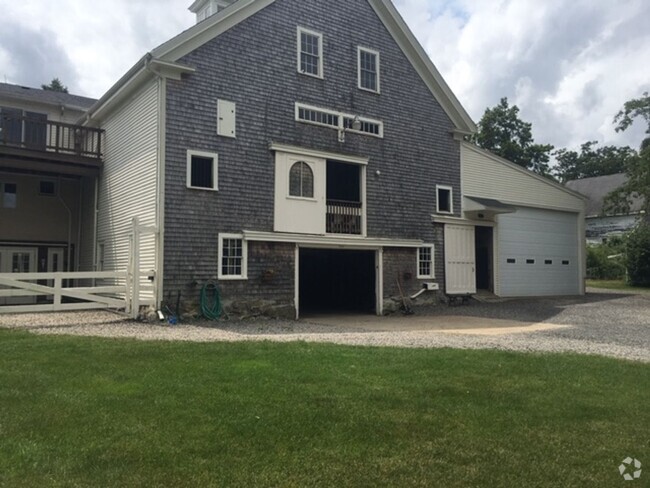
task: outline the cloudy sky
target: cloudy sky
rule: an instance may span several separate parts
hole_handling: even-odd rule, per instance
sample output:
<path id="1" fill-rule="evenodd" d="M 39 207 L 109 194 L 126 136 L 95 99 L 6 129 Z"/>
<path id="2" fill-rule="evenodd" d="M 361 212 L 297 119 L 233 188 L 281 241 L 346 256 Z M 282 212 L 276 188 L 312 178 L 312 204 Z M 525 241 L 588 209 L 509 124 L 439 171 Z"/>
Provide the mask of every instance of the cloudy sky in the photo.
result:
<path id="1" fill-rule="evenodd" d="M 486 107 L 495 106 L 503 96 L 520 107 L 522 119 L 533 123 L 535 141 L 562 147 L 576 147 L 588 140 L 596 140 L 602 143 L 639 146 L 644 129 L 640 123 L 624 134 L 615 133 L 611 120 L 625 101 L 650 90 L 650 0 L 394 0 L 398 9 L 470 115 L 478 122 Z M 195 19 L 187 9 L 191 0 L 110 0 L 105 2 L 85 0 L 0 0 L 0 81 L 37 87 L 57 76 L 76 94 L 99 97 L 146 52 L 193 24 Z M 331 2 L 360 0 L 326 0 Z"/>

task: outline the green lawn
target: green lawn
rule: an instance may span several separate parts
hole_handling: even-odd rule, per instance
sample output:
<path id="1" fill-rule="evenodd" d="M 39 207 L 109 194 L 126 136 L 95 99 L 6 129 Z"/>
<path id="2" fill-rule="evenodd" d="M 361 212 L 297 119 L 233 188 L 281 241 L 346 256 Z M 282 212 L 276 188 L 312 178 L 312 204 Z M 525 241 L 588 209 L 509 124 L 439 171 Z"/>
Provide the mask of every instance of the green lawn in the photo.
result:
<path id="1" fill-rule="evenodd" d="M 627 291 L 637 293 L 650 293 L 650 288 L 646 287 L 634 287 L 629 285 L 623 280 L 587 280 L 585 284 L 589 287 L 604 289 L 611 289 L 616 290 Z"/>
<path id="2" fill-rule="evenodd" d="M 294 343 L 183 344 L 39 336 L 0 329 L 0 487 L 84 486 L 93 487 L 315 486 L 540 487 L 601 487 L 627 486 L 618 473 L 619 463 L 629 455 L 650 466 L 650 365 L 603 358 L 572 355 L 532 355 L 487 351 L 423 350 L 348 347 Z M 647 486 L 650 470 L 642 478 L 629 486 Z"/>

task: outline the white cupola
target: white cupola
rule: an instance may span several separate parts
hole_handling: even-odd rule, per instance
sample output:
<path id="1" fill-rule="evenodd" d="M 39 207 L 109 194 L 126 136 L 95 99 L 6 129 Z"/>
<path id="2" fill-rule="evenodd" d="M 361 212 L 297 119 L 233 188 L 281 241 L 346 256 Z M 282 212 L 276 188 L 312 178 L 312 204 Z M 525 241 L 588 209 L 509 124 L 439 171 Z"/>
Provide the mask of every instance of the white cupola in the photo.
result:
<path id="1" fill-rule="evenodd" d="M 196 14 L 197 23 L 198 23 L 213 15 L 227 7 L 237 0 L 196 0 L 189 8 L 190 11 Z"/>

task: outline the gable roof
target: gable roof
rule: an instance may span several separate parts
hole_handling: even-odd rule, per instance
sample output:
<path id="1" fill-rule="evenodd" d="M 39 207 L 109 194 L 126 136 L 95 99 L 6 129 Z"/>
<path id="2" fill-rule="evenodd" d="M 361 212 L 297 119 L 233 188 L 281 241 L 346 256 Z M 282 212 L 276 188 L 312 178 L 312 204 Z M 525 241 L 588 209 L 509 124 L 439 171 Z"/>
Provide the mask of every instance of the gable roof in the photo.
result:
<path id="1" fill-rule="evenodd" d="M 457 133 L 466 134 L 476 132 L 476 125 L 462 106 L 428 56 L 393 5 L 390 0 L 365 0 L 369 3 L 387 29 L 455 126 Z M 183 57 L 207 42 L 217 37 L 278 0 L 237 0 L 231 5 L 193 26 L 151 51 L 151 59 L 175 64 Z M 118 91 L 120 84 L 128 83 L 129 79 L 126 75 L 109 91 Z"/>
<path id="2" fill-rule="evenodd" d="M 565 186 L 584 195 L 588 198 L 586 216 L 589 217 L 602 216 L 605 197 L 610 193 L 620 187 L 627 182 L 627 176 L 621 172 L 617 174 L 586 178 L 577 180 L 568 181 Z M 642 199 L 634 196 L 631 200 L 630 214 L 638 213 L 642 208 L 643 204 Z"/>
<path id="3" fill-rule="evenodd" d="M 20 102 L 34 102 L 59 107 L 63 106 L 67 108 L 83 111 L 91 107 L 97 101 L 94 99 L 66 93 L 45 90 L 6 83 L 0 83 L 0 98 L 7 99 L 11 99 Z"/>

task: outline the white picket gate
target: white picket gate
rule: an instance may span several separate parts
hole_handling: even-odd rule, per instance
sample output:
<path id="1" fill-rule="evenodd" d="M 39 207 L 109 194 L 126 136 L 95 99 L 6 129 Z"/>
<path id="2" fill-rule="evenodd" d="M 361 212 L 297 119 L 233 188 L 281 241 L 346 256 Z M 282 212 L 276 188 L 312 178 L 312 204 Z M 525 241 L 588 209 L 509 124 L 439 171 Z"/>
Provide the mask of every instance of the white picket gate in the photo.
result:
<path id="1" fill-rule="evenodd" d="M 105 309 L 122 310 L 133 318 L 137 318 L 143 306 L 156 306 L 158 277 L 155 271 L 155 259 L 151 255 L 151 249 L 157 249 L 159 235 L 156 227 L 140 225 L 138 217 L 133 218 L 131 231 L 129 235 L 130 251 L 127 269 L 119 271 L 63 272 L 39 273 L 0 273 L 0 314 L 32 312 L 48 312 Z M 36 303 L 20 304 L 11 304 L 16 301 L 32 300 Z M 144 248 L 147 254 L 146 259 L 140 259 Z M 39 302 L 36 297 L 47 297 Z"/>

